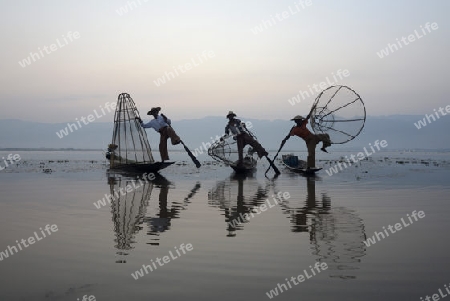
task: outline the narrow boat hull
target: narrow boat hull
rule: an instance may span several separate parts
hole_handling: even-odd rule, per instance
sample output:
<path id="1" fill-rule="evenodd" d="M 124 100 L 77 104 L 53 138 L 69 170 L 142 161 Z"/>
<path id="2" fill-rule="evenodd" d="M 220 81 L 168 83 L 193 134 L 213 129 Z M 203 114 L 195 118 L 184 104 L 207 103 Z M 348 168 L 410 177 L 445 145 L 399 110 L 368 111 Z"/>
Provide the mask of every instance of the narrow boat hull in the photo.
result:
<path id="1" fill-rule="evenodd" d="M 135 164 L 127 164 L 117 165 L 113 167 L 110 168 L 110 170 L 119 170 L 127 172 L 138 173 L 153 172 L 157 172 L 175 163 L 176 162 L 153 162 L 155 163 Z"/>
<path id="2" fill-rule="evenodd" d="M 307 165 L 306 161 L 300 160 L 299 160 L 297 156 L 290 154 L 288 155 L 282 155 L 282 161 L 284 166 L 290 170 L 294 172 L 300 173 L 304 175 L 313 176 L 317 172 L 321 170 L 323 168 L 316 168 L 318 167 L 307 169 Z"/>
<path id="3" fill-rule="evenodd" d="M 250 157 L 246 157 L 245 159 L 244 157 L 244 163 L 241 165 L 236 164 L 238 163 L 237 161 L 232 164 L 230 164 L 230 167 L 237 173 L 245 174 L 246 173 L 251 173 L 255 171 L 256 171 L 257 161 L 254 159 Z"/>

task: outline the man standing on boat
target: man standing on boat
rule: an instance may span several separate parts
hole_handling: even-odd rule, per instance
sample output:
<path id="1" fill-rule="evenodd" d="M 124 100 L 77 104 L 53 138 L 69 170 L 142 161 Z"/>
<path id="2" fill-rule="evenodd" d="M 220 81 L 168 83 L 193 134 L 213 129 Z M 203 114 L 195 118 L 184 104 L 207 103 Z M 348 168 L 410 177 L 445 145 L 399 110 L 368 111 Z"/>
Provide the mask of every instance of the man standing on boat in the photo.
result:
<path id="1" fill-rule="evenodd" d="M 236 138 L 238 150 L 239 159 L 238 166 L 243 166 L 243 150 L 246 145 L 251 145 L 258 155 L 260 159 L 265 156 L 267 157 L 268 153 L 249 133 L 244 123 L 241 122 L 241 120 L 235 118 L 236 114 L 230 110 L 226 117 L 229 121 L 225 128 L 225 134 L 228 136 L 231 132 Z"/>
<path id="2" fill-rule="evenodd" d="M 159 107 L 153 107 L 146 115 L 151 115 L 155 118 L 149 122 L 145 124 L 139 119 L 141 125 L 145 128 L 152 128 L 156 131 L 160 133 L 160 140 L 159 149 L 161 157 L 162 162 L 169 160 L 167 145 L 167 139 L 170 138 L 172 145 L 178 145 L 181 141 L 180 137 L 177 135 L 171 126 L 171 120 L 167 118 L 164 114 L 159 115 L 161 108 Z"/>
<path id="3" fill-rule="evenodd" d="M 307 127 L 308 121 L 310 117 L 309 115 L 305 118 L 297 114 L 292 120 L 297 124 L 291 130 L 289 134 L 283 141 L 284 143 L 291 136 L 297 136 L 303 138 L 306 144 L 308 150 L 307 167 L 309 169 L 315 167 L 315 153 L 316 145 L 322 142 L 322 146 L 321 151 L 327 152 L 326 148 L 331 146 L 331 142 L 330 138 L 328 134 L 314 134 L 309 131 Z"/>

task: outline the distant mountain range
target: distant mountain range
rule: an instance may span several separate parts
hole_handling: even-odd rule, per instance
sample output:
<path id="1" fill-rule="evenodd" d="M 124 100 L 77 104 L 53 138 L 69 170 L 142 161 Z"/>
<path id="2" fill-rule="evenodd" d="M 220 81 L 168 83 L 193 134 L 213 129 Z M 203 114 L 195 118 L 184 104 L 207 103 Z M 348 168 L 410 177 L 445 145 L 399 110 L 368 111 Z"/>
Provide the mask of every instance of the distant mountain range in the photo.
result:
<path id="1" fill-rule="evenodd" d="M 408 115 L 390 115 L 388 116 L 369 116 L 366 121 L 365 127 L 359 136 L 350 142 L 343 145 L 332 145 L 333 149 L 353 149 L 358 150 L 377 140 L 385 140 L 389 143 L 387 149 L 450 149 L 450 141 L 448 132 L 450 128 L 450 117 L 443 116 L 435 121 L 424 119 L 424 116 Z M 61 138 L 61 130 L 67 127 L 67 123 L 43 123 L 31 122 L 14 119 L 2 119 L 0 123 L 0 148 L 48 148 L 105 149 L 111 141 L 113 123 L 104 123 L 98 122 L 90 123 L 72 132 L 68 131 L 68 135 Z M 197 148 L 207 147 L 210 142 L 218 136 L 222 135 L 227 121 L 224 117 L 206 117 L 201 119 L 183 120 L 177 121 L 172 124 L 176 131 L 183 140 L 193 151 Z M 252 131 L 266 149 L 277 150 L 282 140 L 293 125 L 293 121 L 279 120 L 262 120 L 248 119 L 252 124 Z M 283 150 L 305 150 L 305 145 L 300 139 L 293 137 L 286 144 Z M 147 129 L 147 135 L 153 149 L 158 149 L 159 134 L 151 129 Z M 169 147 L 173 149 L 180 146 L 173 147 L 169 142 Z M 422 120 L 418 130 L 418 120 Z M 60 133 L 59 137 L 56 133 Z"/>

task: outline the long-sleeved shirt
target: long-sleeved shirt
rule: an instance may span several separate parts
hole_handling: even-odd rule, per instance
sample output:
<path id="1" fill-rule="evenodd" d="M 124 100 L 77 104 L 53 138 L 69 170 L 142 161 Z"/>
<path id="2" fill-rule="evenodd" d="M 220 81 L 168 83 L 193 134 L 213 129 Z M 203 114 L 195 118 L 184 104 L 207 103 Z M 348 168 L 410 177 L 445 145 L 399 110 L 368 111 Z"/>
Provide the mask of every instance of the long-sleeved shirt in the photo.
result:
<path id="1" fill-rule="evenodd" d="M 237 119 L 234 119 L 226 125 L 225 130 L 225 134 L 229 135 L 230 130 L 233 135 L 238 135 L 246 131 L 242 127 L 241 122 L 242 124 L 241 120 Z"/>
<path id="2" fill-rule="evenodd" d="M 158 115 L 157 118 L 156 118 L 145 124 L 142 121 L 141 125 L 145 128 L 152 128 L 156 131 L 159 132 L 160 129 L 164 127 L 168 126 L 171 124 L 171 120 L 169 119 L 167 119 L 167 123 L 161 115 Z"/>
<path id="3" fill-rule="evenodd" d="M 300 126 L 296 126 L 291 129 L 290 136 L 296 135 L 304 139 L 306 139 L 312 134 L 308 129 L 306 126 L 308 124 L 308 120 L 306 119 L 304 119 L 301 124 Z"/>

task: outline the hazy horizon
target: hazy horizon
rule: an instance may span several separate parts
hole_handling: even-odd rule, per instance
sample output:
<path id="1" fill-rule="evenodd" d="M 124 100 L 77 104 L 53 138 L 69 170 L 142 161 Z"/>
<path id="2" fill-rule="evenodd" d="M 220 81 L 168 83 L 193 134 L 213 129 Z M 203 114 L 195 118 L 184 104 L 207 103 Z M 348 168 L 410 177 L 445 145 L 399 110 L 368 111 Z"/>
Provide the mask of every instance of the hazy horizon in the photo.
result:
<path id="1" fill-rule="evenodd" d="M 367 114 L 365 119 L 374 119 L 387 118 L 391 119 L 396 118 L 406 118 L 410 117 L 419 118 L 423 118 L 427 115 L 431 115 L 435 112 L 429 112 L 424 114 L 397 114 L 377 115 L 373 115 Z M 86 117 L 90 114 L 84 114 L 86 115 L 77 116 L 73 119 L 68 121 L 53 122 L 37 121 L 28 120 L 17 118 L 0 118 L 0 120 L 13 120 L 25 122 L 41 123 L 46 124 L 60 124 L 75 123 L 77 118 L 78 119 L 81 117 Z M 189 118 L 175 119 L 168 116 L 173 122 L 177 122 L 197 120 L 202 120 L 212 118 L 223 118 L 224 127 L 228 120 L 225 116 L 215 115 L 209 115 L 205 116 L 201 116 L 196 118 Z M 246 116 L 237 116 L 236 118 L 243 120 L 241 121 L 249 120 L 270 121 L 268 122 L 281 121 L 290 121 L 298 113 L 294 113 L 294 115 L 285 119 L 279 118 L 272 119 L 254 118 L 246 118 Z M 91 123 L 114 123 L 114 114 L 111 114 L 110 120 L 106 120 L 109 116 L 105 115 L 106 118 L 98 118 Z M 146 115 L 141 115 L 141 118 L 145 121 L 154 119 L 153 117 Z"/>
<path id="2" fill-rule="evenodd" d="M 55 148 L 104 149 L 111 141 L 113 126 L 113 120 L 100 121 L 85 125 L 81 122 L 80 128 L 74 120 L 62 123 L 37 123 L 30 121 L 0 119 L 0 148 L 43 147 Z M 446 136 L 450 123 L 450 119 L 442 117 L 434 122 L 430 117 L 430 122 L 422 115 L 393 115 L 389 116 L 367 117 L 365 125 L 360 135 L 344 145 L 333 145 L 332 149 L 351 148 L 361 148 L 376 140 L 388 140 L 390 149 L 450 149 L 450 140 L 441 138 Z M 193 151 L 203 145 L 224 134 L 224 129 L 227 122 L 226 118 L 222 116 L 209 116 L 205 118 L 175 121 L 171 124 L 178 134 Z M 250 129 L 266 149 L 278 149 L 281 141 L 294 124 L 293 121 L 279 119 L 270 121 L 258 119 L 252 119 L 243 117 L 242 122 L 251 122 Z M 159 142 L 159 134 L 152 129 L 147 129 L 146 133 L 152 147 L 156 149 Z M 305 149 L 305 144 L 300 138 L 294 137 L 284 147 L 291 149 Z M 170 149 L 179 149 L 179 146 L 172 146 L 168 142 Z M 145 117 L 144 121 L 151 120 Z"/>

